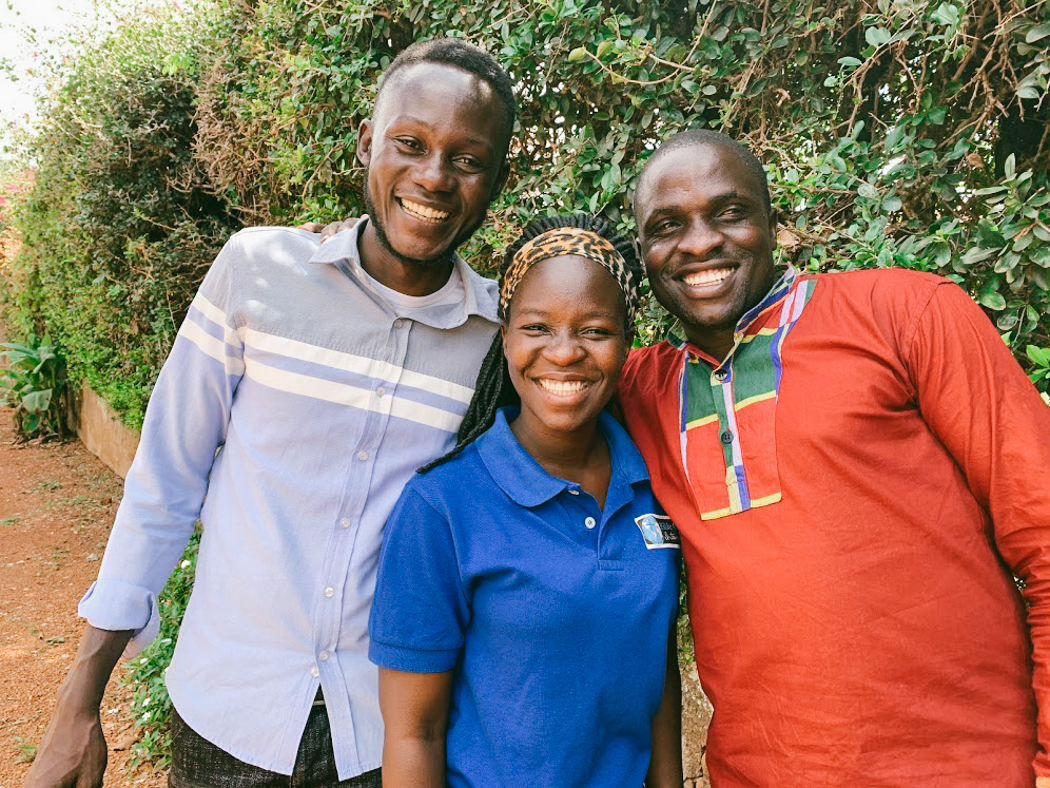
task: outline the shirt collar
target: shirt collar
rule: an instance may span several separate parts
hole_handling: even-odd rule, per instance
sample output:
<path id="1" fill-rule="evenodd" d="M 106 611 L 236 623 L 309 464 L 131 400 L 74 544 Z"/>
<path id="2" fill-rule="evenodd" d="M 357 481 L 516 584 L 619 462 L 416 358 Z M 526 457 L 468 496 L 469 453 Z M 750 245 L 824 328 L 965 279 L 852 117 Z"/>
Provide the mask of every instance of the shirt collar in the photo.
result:
<path id="1" fill-rule="evenodd" d="M 782 303 L 797 280 L 798 272 L 792 265 L 785 272 L 775 283 L 759 303 L 741 316 L 736 325 L 735 333 L 738 337 L 745 332 L 755 323 L 768 314 L 771 309 Z M 688 340 L 678 336 L 672 328 L 667 331 L 666 339 L 675 349 L 684 350 L 689 344 Z"/>
<path id="2" fill-rule="evenodd" d="M 510 429 L 509 422 L 517 416 L 518 408 L 506 407 L 498 410 L 493 426 L 477 439 L 476 444 L 480 456 L 493 479 L 513 501 L 526 508 L 534 507 L 546 502 L 568 489 L 580 489 L 579 485 L 551 475 L 525 451 Z M 621 425 L 610 415 L 604 411 L 599 414 L 598 426 L 608 442 L 613 469 L 610 488 L 616 483 L 629 485 L 648 480 L 649 476 L 638 450 Z"/>
<path id="3" fill-rule="evenodd" d="M 455 253 L 453 274 L 461 277 L 465 293 L 464 310 L 456 325 L 466 321 L 469 316 L 476 315 L 494 323 L 498 322 L 498 284 L 482 276 L 473 270 L 459 255 Z M 368 221 L 366 215 L 351 229 L 338 233 L 320 245 L 309 260 L 311 264 L 345 265 L 347 272 L 362 285 L 371 289 L 366 272 L 362 269 L 358 240 Z M 454 326 L 441 326 L 450 328 Z"/>

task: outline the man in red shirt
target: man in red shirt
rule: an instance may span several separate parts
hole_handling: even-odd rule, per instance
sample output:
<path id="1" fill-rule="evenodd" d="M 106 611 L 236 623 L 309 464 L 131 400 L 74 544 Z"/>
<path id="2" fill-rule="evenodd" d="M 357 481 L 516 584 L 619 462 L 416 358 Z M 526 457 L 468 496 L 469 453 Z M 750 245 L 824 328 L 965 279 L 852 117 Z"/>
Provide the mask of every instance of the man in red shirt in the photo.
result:
<path id="1" fill-rule="evenodd" d="M 899 270 L 780 276 L 774 269 L 775 225 L 763 168 L 747 150 L 722 135 L 693 130 L 669 139 L 646 163 L 634 198 L 639 241 L 654 295 L 680 320 L 683 336 L 631 353 L 620 391 L 628 426 L 647 462 L 655 490 L 682 533 L 699 676 L 716 709 L 708 740 L 707 763 L 714 786 L 926 786 L 1028 788 L 1050 786 L 1050 414 L 984 315 L 960 287 L 933 275 Z"/>

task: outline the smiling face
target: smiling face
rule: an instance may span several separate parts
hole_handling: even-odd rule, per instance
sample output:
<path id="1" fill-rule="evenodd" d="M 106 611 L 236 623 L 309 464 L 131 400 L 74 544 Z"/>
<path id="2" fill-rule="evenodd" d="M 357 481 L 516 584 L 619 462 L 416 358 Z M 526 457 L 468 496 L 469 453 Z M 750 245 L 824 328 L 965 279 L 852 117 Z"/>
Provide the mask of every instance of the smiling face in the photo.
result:
<path id="1" fill-rule="evenodd" d="M 470 237 L 484 220 L 488 204 L 498 195 L 507 175 L 505 160 L 510 133 L 506 126 L 506 110 L 490 86 L 473 74 L 452 66 L 424 62 L 397 72 L 394 84 L 386 86 L 374 119 L 363 122 L 359 133 L 358 158 L 366 167 L 366 209 L 371 220 L 361 235 L 361 252 L 365 270 L 385 284 L 415 295 L 430 291 L 431 279 L 439 286 L 446 280 L 454 249 Z"/>
<path id="2" fill-rule="evenodd" d="M 770 290 L 776 278 L 772 255 L 775 244 L 775 219 L 766 206 L 764 189 L 736 152 L 713 143 L 678 147 L 652 163 L 638 187 L 634 202 L 640 249 L 654 295 L 660 303 L 681 321 L 690 342 L 720 360 L 731 350 L 736 322 Z"/>
<path id="3" fill-rule="evenodd" d="M 505 354 L 512 383 L 521 398 L 521 412 L 512 429 L 526 448 L 540 441 L 561 440 L 576 432 L 586 437 L 592 433 L 599 413 L 614 394 L 629 347 L 624 297 L 613 276 L 600 265 L 583 257 L 568 255 L 541 261 L 528 270 L 514 294 L 503 333 Z"/>

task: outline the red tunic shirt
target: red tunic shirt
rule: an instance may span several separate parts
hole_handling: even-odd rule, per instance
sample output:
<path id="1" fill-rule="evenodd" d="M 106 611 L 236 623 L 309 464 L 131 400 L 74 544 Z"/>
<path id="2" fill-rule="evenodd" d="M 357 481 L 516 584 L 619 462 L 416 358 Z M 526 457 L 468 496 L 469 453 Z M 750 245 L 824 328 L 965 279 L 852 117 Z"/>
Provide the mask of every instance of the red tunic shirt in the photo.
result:
<path id="1" fill-rule="evenodd" d="M 741 326 L 736 347 L 722 366 L 691 345 L 662 344 L 631 352 L 620 389 L 626 420 L 652 475 L 654 489 L 681 531 L 699 676 L 715 708 L 706 757 L 714 786 L 924 786 L 1032 788 L 1035 773 L 1050 775 L 1046 746 L 1050 738 L 1050 409 L 1044 404 L 980 309 L 956 285 L 928 274 L 883 270 L 799 277 Z M 1026 581 L 1027 611 L 1010 572 Z M 787 320 L 784 302 L 806 287 Z"/>

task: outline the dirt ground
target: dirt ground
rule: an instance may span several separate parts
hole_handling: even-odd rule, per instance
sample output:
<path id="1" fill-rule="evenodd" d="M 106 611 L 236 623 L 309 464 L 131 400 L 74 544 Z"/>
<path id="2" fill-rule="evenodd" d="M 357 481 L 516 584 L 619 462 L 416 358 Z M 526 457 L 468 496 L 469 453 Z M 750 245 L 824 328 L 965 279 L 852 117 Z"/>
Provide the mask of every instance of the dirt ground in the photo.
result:
<path id="1" fill-rule="evenodd" d="M 14 445 L 10 409 L 0 407 L 0 788 L 21 787 L 36 745 L 40 742 L 54 707 L 56 691 L 76 651 L 83 624 L 76 616 L 76 604 L 95 576 L 121 491 L 121 481 L 78 442 Z M 129 769 L 127 762 L 134 737 L 129 708 L 130 690 L 116 686 L 116 679 L 110 683 L 102 708 L 103 725 L 110 750 L 105 788 L 158 788 L 166 784 L 166 777 L 147 768 Z"/>

